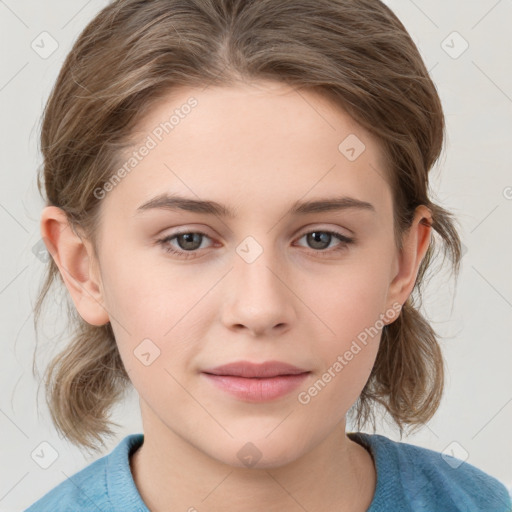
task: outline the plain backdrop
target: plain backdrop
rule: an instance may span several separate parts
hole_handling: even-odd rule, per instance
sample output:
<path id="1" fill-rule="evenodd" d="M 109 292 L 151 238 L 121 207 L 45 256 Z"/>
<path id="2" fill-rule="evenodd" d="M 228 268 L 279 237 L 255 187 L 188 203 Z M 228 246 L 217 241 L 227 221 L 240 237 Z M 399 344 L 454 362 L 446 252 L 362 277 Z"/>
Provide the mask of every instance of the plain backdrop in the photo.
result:
<path id="1" fill-rule="evenodd" d="M 447 120 L 447 144 L 442 158 L 431 174 L 435 200 L 456 214 L 465 250 L 457 289 L 447 272 L 438 272 L 429 283 L 423 310 L 440 336 L 448 371 L 444 397 L 438 413 L 420 432 L 401 440 L 459 457 L 500 479 L 507 487 L 512 488 L 512 280 L 511 276 L 512 164 L 512 2 L 508 0 L 423 0 L 388 0 L 388 5 L 397 13 L 418 46 L 441 96 Z M 55 432 L 44 402 L 43 390 L 31 372 L 34 347 L 33 308 L 44 265 L 36 249 L 40 241 L 39 218 L 43 203 L 36 189 L 36 171 L 42 160 L 37 148 L 42 109 L 65 57 L 81 30 L 107 2 L 98 0 L 6 0 L 0 2 L 0 38 L 1 48 L 0 93 L 1 116 L 0 127 L 0 223 L 1 229 L 0 264 L 0 320 L 2 355 L 0 359 L 0 429 L 1 435 L 0 512 L 21 511 L 50 489 L 97 458 L 85 455 Z M 142 432 L 137 393 L 131 390 L 125 402 L 116 407 L 112 419 L 122 425 L 110 449 L 129 433 Z M 64 311 L 55 300 L 53 317 L 49 314 L 41 334 L 38 365 L 41 374 L 54 347 Z M 376 432 L 398 440 L 397 430 L 382 420 Z M 34 455 L 42 451 L 48 454 L 44 469 Z M 45 38 L 45 50 L 35 44 Z"/>

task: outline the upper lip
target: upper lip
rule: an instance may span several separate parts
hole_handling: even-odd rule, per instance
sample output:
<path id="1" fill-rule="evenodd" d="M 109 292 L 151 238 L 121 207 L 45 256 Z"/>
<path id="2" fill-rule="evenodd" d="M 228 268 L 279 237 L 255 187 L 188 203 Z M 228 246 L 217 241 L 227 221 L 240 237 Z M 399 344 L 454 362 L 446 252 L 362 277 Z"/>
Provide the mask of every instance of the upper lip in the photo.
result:
<path id="1" fill-rule="evenodd" d="M 265 378 L 274 377 L 280 375 L 294 375 L 308 372 L 309 371 L 284 362 L 276 361 L 269 361 L 262 363 L 252 363 L 248 361 L 237 361 L 209 369 L 203 370 L 203 373 L 218 375 L 238 376 L 248 378 L 255 378 L 253 377 Z"/>

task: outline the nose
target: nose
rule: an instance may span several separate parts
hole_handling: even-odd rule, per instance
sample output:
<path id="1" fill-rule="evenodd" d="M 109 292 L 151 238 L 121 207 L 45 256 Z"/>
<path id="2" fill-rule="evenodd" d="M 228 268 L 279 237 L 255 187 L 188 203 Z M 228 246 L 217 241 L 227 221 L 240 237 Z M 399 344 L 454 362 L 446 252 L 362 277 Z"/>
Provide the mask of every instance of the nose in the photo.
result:
<path id="1" fill-rule="evenodd" d="M 277 332 L 281 333 L 290 328 L 297 317 L 295 308 L 297 300 L 293 292 L 293 283 L 289 278 L 290 273 L 283 270 L 284 265 L 278 263 L 274 251 L 264 250 L 255 261 L 249 262 L 235 254 L 234 267 L 227 277 L 223 290 L 222 321 L 227 328 L 233 330 L 246 330 L 253 336 L 271 336 Z"/>

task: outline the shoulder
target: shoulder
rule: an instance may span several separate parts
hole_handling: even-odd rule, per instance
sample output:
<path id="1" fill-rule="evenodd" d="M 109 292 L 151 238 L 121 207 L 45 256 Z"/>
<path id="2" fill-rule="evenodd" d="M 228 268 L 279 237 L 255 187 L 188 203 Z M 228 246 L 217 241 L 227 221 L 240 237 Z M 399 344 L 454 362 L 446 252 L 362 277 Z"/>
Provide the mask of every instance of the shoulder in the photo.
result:
<path id="1" fill-rule="evenodd" d="M 100 510 L 104 512 L 110 512 L 114 510 L 112 496 L 113 492 L 120 492 L 120 489 L 112 489 L 113 477 L 120 486 L 126 485 L 126 472 L 130 472 L 128 454 L 142 443 L 142 434 L 132 434 L 121 440 L 111 453 L 100 458 L 78 472 L 63 481 L 30 506 L 25 512 L 59 512 Z M 115 477 L 111 476 L 113 471 L 120 471 Z"/>
<path id="2" fill-rule="evenodd" d="M 377 487 L 374 501 L 386 500 L 387 505 L 395 498 L 402 508 L 398 507 L 392 510 L 438 511 L 451 512 L 463 511 L 468 512 L 511 512 L 512 508 L 510 496 L 505 486 L 496 479 L 474 466 L 447 454 L 403 442 L 398 442 L 377 434 L 350 433 L 350 438 L 367 446 L 375 460 L 377 471 Z"/>
<path id="3" fill-rule="evenodd" d="M 105 456 L 97 460 L 72 476 L 68 477 L 28 508 L 25 512 L 48 512 L 53 511 L 58 512 L 76 510 L 92 510 L 96 508 L 110 512 L 111 508 L 105 506 L 108 501 L 108 495 L 106 485 L 106 467 Z"/>

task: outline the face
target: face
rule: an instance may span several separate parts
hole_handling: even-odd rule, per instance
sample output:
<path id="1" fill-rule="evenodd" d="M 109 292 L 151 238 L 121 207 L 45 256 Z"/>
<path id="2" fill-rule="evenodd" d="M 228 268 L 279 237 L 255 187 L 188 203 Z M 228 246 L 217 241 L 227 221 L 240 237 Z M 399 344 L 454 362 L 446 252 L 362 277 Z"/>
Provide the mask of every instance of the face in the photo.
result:
<path id="1" fill-rule="evenodd" d="M 242 466 L 239 451 L 251 441 L 262 455 L 258 466 L 267 467 L 293 461 L 326 439 L 342 421 L 366 383 L 377 354 L 382 327 L 396 313 L 389 289 L 398 264 L 393 237 L 392 200 L 377 142 L 341 110 L 313 92 L 297 92 L 281 84 L 262 82 L 228 88 L 184 89 L 176 91 L 148 113 L 137 129 L 137 141 L 125 160 L 138 151 L 137 164 L 101 198 L 102 222 L 99 234 L 99 264 L 101 271 L 101 291 L 124 365 L 140 397 L 145 428 L 179 437 L 206 455 L 230 465 Z M 308 372 L 283 394 L 256 398 L 228 393 L 202 371 L 236 361 L 288 363 Z M 222 204 L 233 216 L 202 208 L 140 207 L 163 194 Z M 344 199 L 345 208 L 296 208 L 297 204 Z M 164 124 L 178 108 L 173 127 Z"/>

